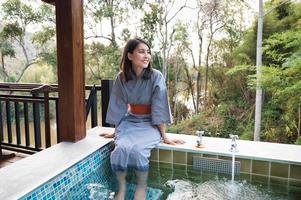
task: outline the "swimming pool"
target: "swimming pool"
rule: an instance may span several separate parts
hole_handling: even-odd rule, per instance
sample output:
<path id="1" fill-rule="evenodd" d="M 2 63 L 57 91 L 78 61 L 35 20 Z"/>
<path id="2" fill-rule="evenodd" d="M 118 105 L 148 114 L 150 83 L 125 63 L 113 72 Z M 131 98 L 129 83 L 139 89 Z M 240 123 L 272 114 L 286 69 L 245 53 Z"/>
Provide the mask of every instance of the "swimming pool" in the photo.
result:
<path id="1" fill-rule="evenodd" d="M 196 136 L 173 134 L 168 133 L 170 137 L 177 137 L 185 140 L 186 144 L 174 146 L 162 144 L 152 151 L 149 183 L 151 199 L 175 198 L 177 191 L 184 195 L 196 195 L 193 191 L 204 195 L 200 199 L 208 195 L 219 196 L 215 193 L 216 189 L 212 189 L 211 185 L 218 185 L 217 191 L 221 193 L 223 187 L 232 194 L 240 193 L 252 193 L 255 191 L 250 189 L 258 189 L 259 193 L 271 195 L 276 198 L 293 199 L 300 197 L 301 185 L 301 146 L 238 140 L 238 146 L 239 150 L 236 154 L 236 159 L 240 164 L 240 175 L 236 176 L 234 186 L 229 183 L 229 174 L 222 174 L 229 168 L 227 164 L 231 158 L 229 151 L 230 139 L 204 137 L 204 148 L 196 148 Z M 114 190 L 116 190 L 116 181 L 110 170 L 109 161 L 109 156 L 112 149 L 112 139 L 99 138 L 98 134 L 102 131 L 109 131 L 110 128 L 96 127 L 88 131 L 86 138 L 75 143 L 69 142 L 62 142 L 47 149 L 0 169 L 0 199 L 84 199 L 95 196 L 102 196 L 106 195 L 108 199 L 112 198 Z M 206 162 L 212 172 L 207 172 L 194 169 L 193 161 L 195 157 Z M 133 195 L 134 187 L 134 178 L 129 176 L 130 188 L 129 195 Z M 176 199 L 184 199 L 187 197 L 176 197 Z M 186 193 L 182 190 L 191 191 Z"/>
<path id="2" fill-rule="evenodd" d="M 158 162 L 151 162 L 149 174 L 147 200 L 167 199 L 171 200 L 210 199 L 289 199 L 301 199 L 301 187 L 282 185 L 286 182 L 280 182 L 274 183 L 267 178 L 260 177 L 244 174 L 235 177 L 236 181 L 232 184 L 230 175 L 220 173 L 208 172 L 193 169 L 193 166 L 181 165 Z M 113 143 L 111 142 L 47 182 L 24 196 L 20 200 L 59 199 L 70 199 L 74 200 L 95 199 L 104 199 L 102 200 L 112 199 L 117 188 L 116 179 L 110 168 L 109 159 L 109 155 L 113 147 Z M 127 195 L 127 199 L 133 199 L 135 180 L 134 174 L 131 170 L 127 179 L 129 183 Z"/>

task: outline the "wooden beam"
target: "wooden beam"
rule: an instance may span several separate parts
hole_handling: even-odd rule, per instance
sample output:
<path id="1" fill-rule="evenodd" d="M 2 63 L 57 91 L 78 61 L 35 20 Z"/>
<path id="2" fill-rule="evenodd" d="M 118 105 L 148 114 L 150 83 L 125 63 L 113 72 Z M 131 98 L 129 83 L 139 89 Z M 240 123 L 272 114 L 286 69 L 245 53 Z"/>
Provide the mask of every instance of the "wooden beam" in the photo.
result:
<path id="1" fill-rule="evenodd" d="M 85 117 L 85 93 L 84 66 L 83 43 L 83 0 L 61 0 L 56 2 L 56 13 L 57 35 L 57 47 L 58 69 L 59 99 L 59 113 L 58 115 L 59 119 L 60 141 L 76 141 L 84 138 L 86 134 Z"/>
<path id="2" fill-rule="evenodd" d="M 42 1 L 52 5 L 55 5 L 56 0 L 42 0 Z"/>

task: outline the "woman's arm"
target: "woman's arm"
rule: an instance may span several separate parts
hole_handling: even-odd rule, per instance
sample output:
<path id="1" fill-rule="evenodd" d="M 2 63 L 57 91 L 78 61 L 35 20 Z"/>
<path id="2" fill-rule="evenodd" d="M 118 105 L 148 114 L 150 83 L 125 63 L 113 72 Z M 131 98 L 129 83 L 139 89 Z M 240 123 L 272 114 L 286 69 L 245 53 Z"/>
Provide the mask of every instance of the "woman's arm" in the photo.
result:
<path id="1" fill-rule="evenodd" d="M 159 130 L 164 143 L 173 145 L 178 144 L 182 144 L 186 142 L 180 139 L 169 138 L 166 133 L 165 131 L 166 129 L 165 124 L 159 124 L 161 125 L 157 125 L 157 126 Z"/>

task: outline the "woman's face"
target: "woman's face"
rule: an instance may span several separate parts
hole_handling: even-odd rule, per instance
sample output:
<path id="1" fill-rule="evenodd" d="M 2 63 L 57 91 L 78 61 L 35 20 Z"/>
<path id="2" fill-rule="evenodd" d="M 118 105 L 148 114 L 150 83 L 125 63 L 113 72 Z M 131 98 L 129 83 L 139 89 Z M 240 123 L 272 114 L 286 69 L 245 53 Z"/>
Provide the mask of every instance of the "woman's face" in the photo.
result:
<path id="1" fill-rule="evenodd" d="M 135 69 L 142 69 L 147 68 L 150 62 L 151 56 L 150 51 L 147 45 L 143 43 L 141 43 L 134 49 L 133 53 L 128 53 L 128 57 L 132 64 Z"/>

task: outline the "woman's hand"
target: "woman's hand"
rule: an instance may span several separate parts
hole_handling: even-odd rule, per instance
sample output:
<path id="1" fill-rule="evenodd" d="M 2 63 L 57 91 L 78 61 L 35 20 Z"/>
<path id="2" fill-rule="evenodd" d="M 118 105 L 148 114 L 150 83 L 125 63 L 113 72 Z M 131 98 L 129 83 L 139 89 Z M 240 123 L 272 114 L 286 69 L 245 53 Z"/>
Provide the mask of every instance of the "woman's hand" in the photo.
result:
<path id="1" fill-rule="evenodd" d="M 169 138 L 166 133 L 165 130 L 165 124 L 160 124 L 156 126 L 158 127 L 161 137 L 163 138 L 163 142 L 166 144 L 175 145 L 180 144 L 184 144 L 185 142 L 184 140 L 173 138 Z"/>
<path id="2" fill-rule="evenodd" d="M 164 139 L 163 137 L 163 142 L 166 144 L 175 145 L 179 144 L 183 144 L 186 142 L 184 140 L 180 139 L 171 138 L 165 137 Z"/>
<path id="3" fill-rule="evenodd" d="M 115 132 L 103 132 L 98 135 L 105 138 L 114 138 L 115 136 Z"/>

